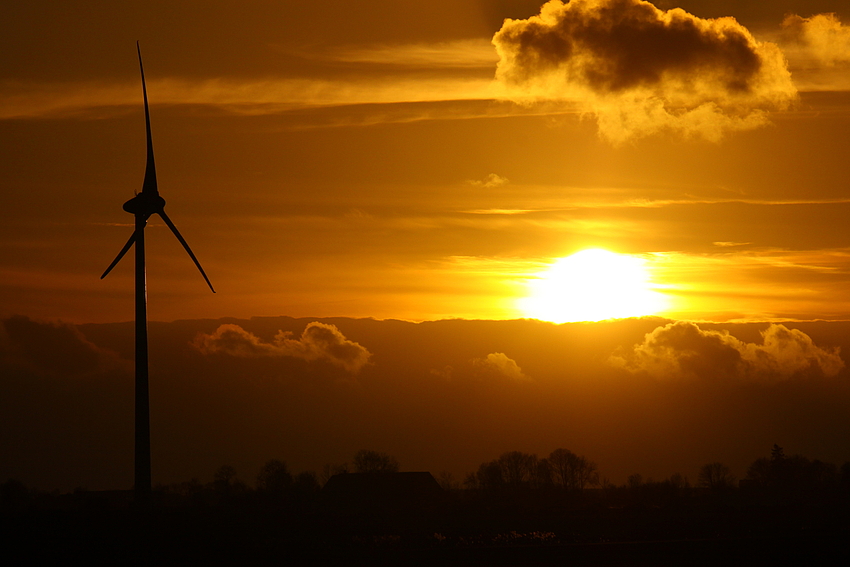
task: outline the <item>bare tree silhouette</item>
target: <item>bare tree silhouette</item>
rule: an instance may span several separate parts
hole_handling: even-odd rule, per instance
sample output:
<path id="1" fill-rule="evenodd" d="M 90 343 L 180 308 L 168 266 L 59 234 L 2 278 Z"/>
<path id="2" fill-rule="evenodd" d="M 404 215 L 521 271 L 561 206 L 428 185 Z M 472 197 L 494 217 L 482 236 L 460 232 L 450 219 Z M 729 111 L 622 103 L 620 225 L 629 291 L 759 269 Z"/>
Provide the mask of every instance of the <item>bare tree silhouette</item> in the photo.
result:
<path id="1" fill-rule="evenodd" d="M 379 473 L 389 473 L 398 472 L 399 468 L 399 463 L 395 458 L 385 453 L 364 449 L 355 454 L 353 461 L 355 472 L 362 473 L 376 472 Z"/>
<path id="2" fill-rule="evenodd" d="M 551 470 L 553 482 L 558 486 L 571 490 L 582 490 L 589 486 L 599 485 L 599 471 L 595 463 L 566 449 L 558 448 L 550 454 L 547 460 Z"/>
<path id="3" fill-rule="evenodd" d="M 719 462 L 714 462 L 703 465 L 700 469 L 698 475 L 698 482 L 699 486 L 715 490 L 733 487 L 736 479 L 731 473 L 729 467 Z"/>
<path id="4" fill-rule="evenodd" d="M 286 463 L 276 459 L 268 460 L 261 468 L 256 480 L 257 489 L 263 491 L 276 494 L 283 494 L 290 488 L 293 483 L 293 478 L 288 469 Z"/>

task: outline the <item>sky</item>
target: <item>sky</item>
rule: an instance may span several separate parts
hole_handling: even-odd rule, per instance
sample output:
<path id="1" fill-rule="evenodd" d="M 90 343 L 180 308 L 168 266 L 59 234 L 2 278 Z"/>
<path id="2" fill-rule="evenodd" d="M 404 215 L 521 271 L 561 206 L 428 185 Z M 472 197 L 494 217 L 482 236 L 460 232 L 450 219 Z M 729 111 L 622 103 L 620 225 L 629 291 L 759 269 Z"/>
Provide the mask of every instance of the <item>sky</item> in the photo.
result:
<path id="1" fill-rule="evenodd" d="M 845 221 L 850 213 L 845 151 L 850 130 L 850 7 L 841 0 L 38 1 L 7 6 L 0 21 L 0 362 L 8 377 L 6 404 L 19 409 L 5 430 L 26 429 L 39 439 L 26 446 L 4 436 L 19 461 L 7 473 L 36 478 L 56 421 L 39 424 L 40 399 L 60 404 L 57 391 L 120 400 L 129 375 L 134 265 L 130 254 L 103 281 L 98 278 L 132 232 L 132 218 L 120 206 L 140 190 L 145 169 L 145 131 L 136 42 L 140 41 L 150 106 L 160 195 L 218 292 L 213 295 L 168 228 L 156 216 L 147 225 L 148 318 L 174 343 L 154 374 L 186 377 L 172 387 L 195 388 L 193 367 L 204 368 L 218 379 L 217 393 L 200 407 L 225 413 L 223 392 L 239 392 L 238 376 L 273 376 L 273 399 L 295 395 L 327 425 L 289 459 L 306 468 L 346 459 L 370 439 L 378 450 L 405 452 L 414 436 L 422 456 L 399 454 L 403 466 L 437 466 L 460 474 L 508 449 L 547 453 L 572 439 L 569 448 L 599 461 L 616 480 L 641 466 L 656 476 L 697 469 L 699 446 L 690 454 L 667 437 L 652 437 L 685 407 L 700 408 L 688 422 L 695 430 L 713 411 L 733 416 L 703 445 L 734 464 L 740 477 L 757 452 L 787 438 L 788 453 L 850 461 L 850 447 L 833 434 L 847 427 L 837 402 L 847 402 L 843 324 L 850 317 L 850 249 Z M 243 420 L 224 419 L 239 435 L 213 437 L 221 443 L 181 469 L 176 454 L 198 444 L 201 420 L 166 419 L 170 438 L 177 435 L 162 479 L 201 474 L 231 457 L 253 428 L 287 428 L 294 424 L 269 408 Z M 339 439 L 346 427 L 333 414 L 356 418 L 355 408 L 381 416 L 393 431 L 417 431 L 414 415 L 437 428 L 413 392 L 429 391 L 428 398 L 447 416 L 472 405 L 483 409 L 448 420 L 453 428 L 476 431 L 442 461 L 421 435 L 388 437 L 371 420 Z M 665 416 L 640 429 L 634 440 L 666 439 L 684 455 L 681 462 L 626 459 L 621 439 L 639 410 L 624 410 L 630 395 L 645 400 L 648 413 Z M 559 411 L 580 411 L 574 396 L 586 394 L 597 412 L 587 416 L 597 442 L 575 437 L 529 441 Z M 101 459 L 122 447 L 121 412 L 91 417 L 93 406 L 75 413 L 75 435 L 109 428 L 112 442 L 101 435 Z M 620 324 L 543 324 L 552 336 L 532 349 L 510 324 L 519 318 L 553 322 L 651 316 Z M 452 361 L 440 359 L 435 321 L 465 320 Z M 606 336 L 593 352 L 568 349 L 577 360 L 562 361 L 560 340 L 577 341 L 576 328 Z M 271 448 L 276 432 L 236 460 L 250 470 Z M 270 394 L 256 380 L 241 399 L 244 411 Z M 381 360 L 404 352 L 416 370 Z M 481 339 L 476 321 L 500 323 Z M 491 393 L 481 384 L 494 374 L 501 384 Z M 707 375 L 724 377 L 721 386 L 705 385 Z"/>
<path id="2" fill-rule="evenodd" d="M 679 4 L 621 1 L 597 18 L 596 2 L 550 3 L 541 18 L 540 1 L 380 1 L 356 2 L 270 2 L 80 2 L 38 2 L 10 7 L 3 23 L 0 56 L 0 172 L 6 204 L 0 224 L 0 309 L 5 316 L 17 313 L 76 322 L 106 322 L 132 319 L 132 262 L 126 260 L 103 282 L 97 279 L 126 240 L 133 219 L 119 206 L 141 188 L 145 159 L 144 121 L 135 41 L 139 39 L 146 67 L 159 186 L 169 214 L 193 248 L 219 293 L 212 296 L 163 223 L 154 217 L 148 231 L 149 316 L 155 320 L 256 315 L 506 319 L 533 316 L 520 306 L 534 281 L 558 259 L 591 247 L 642 258 L 656 290 L 665 296 L 665 316 L 708 320 L 841 319 L 850 313 L 847 297 L 848 249 L 843 225 L 848 209 L 843 152 L 848 123 L 848 7 L 840 1 L 728 2 L 686 1 Z"/>

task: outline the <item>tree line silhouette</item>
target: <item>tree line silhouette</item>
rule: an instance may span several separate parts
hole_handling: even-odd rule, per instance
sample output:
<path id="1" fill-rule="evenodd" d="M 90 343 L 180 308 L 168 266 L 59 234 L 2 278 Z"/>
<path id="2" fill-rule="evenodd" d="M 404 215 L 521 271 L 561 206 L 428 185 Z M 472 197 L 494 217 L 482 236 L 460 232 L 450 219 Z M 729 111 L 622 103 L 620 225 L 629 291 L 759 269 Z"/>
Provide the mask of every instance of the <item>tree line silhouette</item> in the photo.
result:
<path id="1" fill-rule="evenodd" d="M 541 554 L 540 563 L 553 564 L 561 548 L 596 556 L 601 548 L 574 547 L 609 542 L 683 542 L 677 547 L 659 543 L 641 543 L 649 561 L 660 557 L 676 565 L 682 553 L 719 554 L 721 549 L 758 557 L 788 551 L 789 541 L 799 550 L 832 549 L 844 539 L 843 526 L 850 524 L 850 462 L 840 467 L 798 455 L 786 456 L 782 448 L 775 445 L 769 455 L 755 459 L 743 479 L 737 482 L 725 464 L 711 461 L 700 468 L 694 485 L 680 473 L 658 481 L 634 473 L 621 486 L 609 482 L 589 458 L 559 447 L 545 457 L 512 450 L 482 464 L 458 482 L 450 473 L 437 474 L 437 481 L 425 472 L 401 472 L 398 460 L 385 453 L 362 449 L 347 463 L 326 465 L 321 472 L 292 472 L 284 461 L 272 458 L 261 466 L 251 483 L 240 478 L 233 466 L 222 465 L 205 484 L 197 479 L 155 487 L 150 508 L 134 508 L 131 491 L 76 491 L 66 495 L 29 490 L 22 482 L 11 479 L 0 484 L 0 517 L 9 521 L 8 540 L 32 553 L 35 548 L 48 560 L 103 554 L 111 563 L 140 560 L 175 565 L 173 557 L 188 557 L 193 562 L 269 563 L 285 555 L 302 563 L 343 564 L 352 557 L 375 563 L 398 563 L 398 553 L 408 550 L 413 556 L 464 564 L 464 549 L 480 550 L 480 561 L 500 560 L 504 551 L 489 553 L 488 549 L 543 547 L 557 550 Z M 633 546 L 610 551 L 612 563 L 632 561 Z M 339 477 L 336 491 L 323 490 Z M 360 492 L 347 498 L 345 490 Z M 524 557 L 516 563 L 533 564 Z"/>
<path id="2" fill-rule="evenodd" d="M 441 472 L 435 477 L 448 496 L 467 500 L 478 498 L 498 499 L 500 494 L 568 494 L 579 500 L 613 504 L 642 501 L 657 505 L 673 499 L 723 493 L 727 499 L 733 496 L 803 502 L 850 496 L 850 462 L 845 462 L 841 467 L 799 455 L 786 456 L 782 448 L 775 444 L 769 456 L 759 457 L 750 465 L 744 478 L 737 480 L 724 463 L 713 462 L 700 466 L 695 485 L 678 472 L 659 482 L 636 473 L 629 476 L 625 484 L 617 486 L 601 475 L 596 463 L 567 449 L 557 448 L 544 458 L 519 451 L 509 451 L 490 461 L 485 462 L 458 482 L 451 473 Z M 246 495 L 279 502 L 290 497 L 306 500 L 319 498 L 322 488 L 333 475 L 349 473 L 370 474 L 397 473 L 401 468 L 396 458 L 383 452 L 363 449 L 357 452 L 350 463 L 326 464 L 319 473 L 311 471 L 292 473 L 284 461 L 273 458 L 262 465 L 252 485 L 239 477 L 234 467 L 225 464 L 214 472 L 212 482 L 203 483 L 196 479 L 156 487 L 155 492 L 172 501 L 206 499 L 208 504 L 221 504 Z M 9 479 L 0 485 L 0 506 L 4 511 L 24 509 L 39 502 L 44 505 L 59 494 L 28 489 L 20 480 Z M 79 487 L 74 494 L 83 495 L 90 492 Z"/>

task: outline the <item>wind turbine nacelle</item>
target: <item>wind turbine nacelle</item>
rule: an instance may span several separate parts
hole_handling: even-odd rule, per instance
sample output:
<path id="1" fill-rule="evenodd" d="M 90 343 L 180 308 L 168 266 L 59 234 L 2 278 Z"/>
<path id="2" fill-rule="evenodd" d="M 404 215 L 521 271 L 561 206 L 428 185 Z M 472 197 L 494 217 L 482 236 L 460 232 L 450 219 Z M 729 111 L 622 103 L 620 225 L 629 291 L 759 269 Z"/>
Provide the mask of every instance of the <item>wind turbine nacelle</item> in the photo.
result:
<path id="1" fill-rule="evenodd" d="M 162 212 L 166 201 L 158 194 L 153 195 L 149 193 L 141 192 L 131 199 L 124 203 L 123 208 L 126 212 L 136 215 L 142 214 L 149 217 L 152 214 Z"/>

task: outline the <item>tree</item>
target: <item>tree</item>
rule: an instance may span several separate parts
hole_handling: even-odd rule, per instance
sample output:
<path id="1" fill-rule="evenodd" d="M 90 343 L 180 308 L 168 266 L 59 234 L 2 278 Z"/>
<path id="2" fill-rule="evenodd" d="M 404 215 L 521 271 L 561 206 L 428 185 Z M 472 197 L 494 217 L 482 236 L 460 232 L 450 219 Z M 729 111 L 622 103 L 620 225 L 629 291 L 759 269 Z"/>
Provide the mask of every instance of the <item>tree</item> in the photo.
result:
<path id="1" fill-rule="evenodd" d="M 537 461 L 536 468 L 534 473 L 533 484 L 535 488 L 551 488 L 553 485 L 553 477 L 551 468 L 551 464 L 547 458 L 544 458 Z"/>
<path id="2" fill-rule="evenodd" d="M 349 473 L 349 467 L 348 463 L 344 463 L 337 465 L 328 463 L 324 465 L 317 479 L 321 486 L 324 486 L 331 477 L 337 474 Z"/>
<path id="3" fill-rule="evenodd" d="M 360 450 L 354 457 L 354 466 L 355 472 L 362 473 L 394 473 L 399 471 L 399 463 L 395 458 L 385 453 L 368 450 Z"/>
<path id="4" fill-rule="evenodd" d="M 558 448 L 550 454 L 548 460 L 554 483 L 558 486 L 570 490 L 582 490 L 587 487 L 599 484 L 599 472 L 595 463 L 566 449 Z"/>
<path id="5" fill-rule="evenodd" d="M 729 467 L 719 462 L 714 462 L 702 466 L 699 471 L 698 478 L 698 482 L 700 486 L 714 490 L 728 488 L 734 486 L 735 479 L 732 475 Z"/>
<path id="6" fill-rule="evenodd" d="M 839 484 L 839 471 L 835 465 L 817 460 L 812 461 L 800 455 L 785 456 L 783 449 L 777 445 L 773 446 L 770 458 L 762 457 L 753 462 L 748 469 L 746 478 L 757 485 L 786 491 L 790 490 L 794 491 L 831 488 Z"/>
<path id="7" fill-rule="evenodd" d="M 780 466 L 785 459 L 784 451 L 782 447 L 781 447 L 776 444 L 775 443 L 771 451 L 771 455 L 770 459 L 771 465 L 775 467 Z"/>
<path id="8" fill-rule="evenodd" d="M 600 478 L 597 465 L 583 456 L 579 456 L 576 468 L 576 488 L 579 490 L 583 490 L 589 486 L 595 486 L 599 484 L 599 478 Z"/>
<path id="9" fill-rule="evenodd" d="M 755 484 L 761 486 L 768 486 L 774 482 L 774 469 L 772 465 L 772 461 L 766 457 L 760 457 L 753 462 L 748 468 L 746 477 L 745 478 Z"/>
<path id="10" fill-rule="evenodd" d="M 459 489 L 460 485 L 455 479 L 453 474 L 451 472 L 443 471 L 438 475 L 437 480 L 442 489 L 446 491 L 451 491 Z"/>
<path id="11" fill-rule="evenodd" d="M 679 473 L 675 473 L 670 476 L 667 482 L 673 489 L 678 490 L 689 488 L 689 484 L 688 480 Z"/>
<path id="12" fill-rule="evenodd" d="M 538 461 L 537 455 L 523 453 L 519 451 L 510 451 L 502 454 L 497 461 L 501 469 L 504 482 L 507 484 L 515 487 L 529 484 L 535 479 Z"/>
<path id="13" fill-rule="evenodd" d="M 285 463 L 277 459 L 273 459 L 266 462 L 259 471 L 256 481 L 257 488 L 262 491 L 280 494 L 286 492 L 292 485 L 293 479 Z"/>
<path id="14" fill-rule="evenodd" d="M 483 489 L 491 489 L 503 486 L 505 483 L 503 472 L 498 460 L 494 460 L 486 463 L 481 464 L 475 476 L 476 486 Z"/>
<path id="15" fill-rule="evenodd" d="M 629 488 L 634 490 L 640 488 L 644 483 L 643 476 L 639 473 L 635 473 L 628 476 L 627 481 L 627 485 Z"/>
<path id="16" fill-rule="evenodd" d="M 541 475 L 546 475 L 547 464 L 541 465 L 536 455 L 524 453 L 517 451 L 505 452 L 498 458 L 492 461 L 481 464 L 473 479 L 469 478 L 465 482 L 468 486 L 489 489 L 507 486 L 515 487 L 526 486 L 542 486 Z"/>
<path id="17" fill-rule="evenodd" d="M 247 488 L 246 484 L 241 480 L 237 478 L 236 470 L 231 465 L 223 465 L 218 469 L 214 475 L 214 479 L 213 486 L 216 491 L 226 496 L 239 492 L 244 492 Z"/>
<path id="18" fill-rule="evenodd" d="M 321 488 L 319 482 L 315 473 L 311 471 L 305 471 L 298 474 L 294 479 L 292 483 L 292 489 L 297 493 L 307 495 L 317 493 Z"/>

